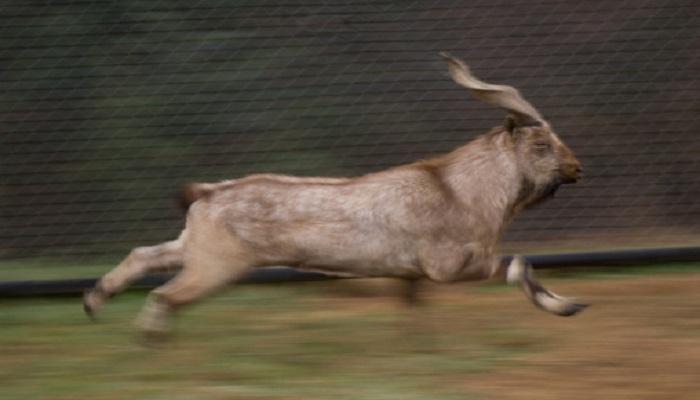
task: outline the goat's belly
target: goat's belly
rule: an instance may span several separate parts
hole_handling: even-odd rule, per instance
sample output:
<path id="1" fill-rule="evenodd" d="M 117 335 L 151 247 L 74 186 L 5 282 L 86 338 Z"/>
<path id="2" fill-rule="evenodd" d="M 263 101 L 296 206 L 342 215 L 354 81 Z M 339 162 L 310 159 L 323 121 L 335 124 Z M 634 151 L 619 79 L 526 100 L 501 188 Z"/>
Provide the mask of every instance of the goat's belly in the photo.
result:
<path id="1" fill-rule="evenodd" d="M 294 266 L 300 270 L 326 273 L 332 275 L 352 277 L 384 277 L 413 278 L 422 276 L 420 269 L 412 265 L 407 264 L 395 265 L 391 265 L 378 262 L 376 263 L 367 263 L 361 260 L 351 261 L 344 262 L 326 263 L 321 261 L 305 262 L 300 263 Z"/>
<path id="2" fill-rule="evenodd" d="M 421 271 L 415 258 L 410 251 L 396 249 L 392 250 L 390 246 L 380 252 L 370 247 L 364 248 L 353 247 L 342 249 L 337 249 L 333 252 L 327 252 L 317 248 L 304 250 L 305 256 L 295 265 L 300 269 L 317 271 L 340 275 L 376 277 L 420 277 Z"/>
<path id="3" fill-rule="evenodd" d="M 418 263 L 414 244 L 409 240 L 394 232 L 389 232 L 381 226 L 372 226 L 336 221 L 276 224 L 257 221 L 239 221 L 232 228 L 232 233 L 243 242 L 248 244 L 259 261 L 259 265 L 289 265 L 301 269 L 356 276 L 384 276 L 411 277 L 419 275 L 421 270 Z"/>

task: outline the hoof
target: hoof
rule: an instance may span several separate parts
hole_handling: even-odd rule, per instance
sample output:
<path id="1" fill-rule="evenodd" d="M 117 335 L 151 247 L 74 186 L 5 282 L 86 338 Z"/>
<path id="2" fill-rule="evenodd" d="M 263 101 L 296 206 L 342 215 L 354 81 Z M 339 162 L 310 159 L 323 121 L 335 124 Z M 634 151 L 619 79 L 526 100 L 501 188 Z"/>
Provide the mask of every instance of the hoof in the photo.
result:
<path id="1" fill-rule="evenodd" d="M 168 305 L 158 299 L 157 297 L 151 296 L 135 321 L 135 326 L 140 332 L 138 339 L 139 342 L 148 347 L 153 347 L 157 344 L 161 343 L 170 336 L 171 331 L 168 319 L 170 312 Z"/>
<path id="2" fill-rule="evenodd" d="M 85 313 L 93 322 L 97 320 L 97 313 L 101 307 L 104 303 L 104 299 L 102 299 L 95 291 L 91 290 L 89 291 L 85 291 L 83 297 L 83 309 Z"/>
<path id="3" fill-rule="evenodd" d="M 90 320 L 94 322 L 96 322 L 96 316 L 92 307 L 88 303 L 84 302 L 83 303 L 83 309 L 85 313 Z"/>
<path id="4" fill-rule="evenodd" d="M 564 317 L 572 316 L 577 314 L 582 311 L 586 308 L 589 307 L 589 304 L 581 303 L 571 303 L 560 313 L 556 315 L 558 315 Z"/>
<path id="5" fill-rule="evenodd" d="M 590 305 L 588 304 L 574 302 L 566 298 L 557 295 L 548 291 L 544 290 L 535 294 L 534 302 L 537 306 L 558 316 L 566 317 L 575 315 L 582 311 Z"/>

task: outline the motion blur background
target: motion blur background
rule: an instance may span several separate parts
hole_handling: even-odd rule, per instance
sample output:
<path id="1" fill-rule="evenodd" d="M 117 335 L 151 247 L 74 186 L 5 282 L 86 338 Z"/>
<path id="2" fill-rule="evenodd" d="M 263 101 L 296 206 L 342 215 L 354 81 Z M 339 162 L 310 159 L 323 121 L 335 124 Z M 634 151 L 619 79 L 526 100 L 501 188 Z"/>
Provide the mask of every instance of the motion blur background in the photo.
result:
<path id="1" fill-rule="evenodd" d="M 504 250 L 549 252 L 697 244 L 700 237 L 700 125 L 697 98 L 700 91 L 700 3 L 693 1 L 563 1 L 559 0 L 405 1 L 62 1 L 4 0 L 0 6 L 0 259 L 79 263 L 112 262 L 125 255 L 131 247 L 172 239 L 182 227 L 181 215 L 172 196 L 184 182 L 221 180 L 261 171 L 305 175 L 357 175 L 446 152 L 501 123 L 505 113 L 481 103 L 450 81 L 438 52 L 447 50 L 467 61 L 478 76 L 487 81 L 514 85 L 541 111 L 584 163 L 585 180 L 560 190 L 557 199 L 525 213 L 508 231 Z"/>
<path id="2" fill-rule="evenodd" d="M 438 53 L 446 50 L 467 61 L 484 81 L 514 85 L 539 109 L 584 163 L 585 180 L 562 188 L 555 199 L 524 213 L 509 230 L 502 251 L 557 253 L 694 246 L 697 258 L 700 232 L 700 2 L 692 0 L 470 0 L 459 1 L 219 0 L 4 0 L 0 2 L 0 290 L 1 297 L 18 281 L 99 277 L 132 248 L 175 238 L 183 224 L 173 196 L 182 183 L 233 178 L 255 172 L 345 176 L 361 174 L 449 151 L 504 121 L 505 113 L 480 103 L 451 81 Z M 532 308 L 518 290 L 495 284 L 421 286 L 419 307 L 407 308 L 399 295 L 407 289 L 398 282 L 376 279 L 331 281 L 280 285 L 241 285 L 178 316 L 176 338 L 157 351 L 134 345 L 132 321 L 146 295 L 135 290 L 113 299 L 96 324 L 83 316 L 79 296 L 0 298 L 0 399 L 164 399 L 338 400 L 593 399 L 697 400 L 700 389 L 699 262 L 538 271 L 545 284 L 561 294 L 577 296 L 595 306 L 575 318 L 561 319 Z"/>

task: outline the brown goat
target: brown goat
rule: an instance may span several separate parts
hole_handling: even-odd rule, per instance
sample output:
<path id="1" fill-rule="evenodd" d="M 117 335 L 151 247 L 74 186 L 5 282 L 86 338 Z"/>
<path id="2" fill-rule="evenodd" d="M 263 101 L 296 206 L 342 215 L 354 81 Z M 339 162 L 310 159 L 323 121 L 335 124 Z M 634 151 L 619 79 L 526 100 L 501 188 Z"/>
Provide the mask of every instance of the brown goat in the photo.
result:
<path id="1" fill-rule="evenodd" d="M 131 282 L 151 271 L 183 265 L 181 272 L 169 282 L 153 291 L 138 320 L 140 326 L 147 334 L 167 331 L 167 315 L 219 289 L 258 267 L 283 265 L 341 275 L 406 278 L 411 279 L 426 278 L 439 282 L 486 279 L 497 275 L 506 277 L 509 283 L 520 283 L 529 299 L 540 308 L 558 315 L 572 315 L 586 307 L 550 293 L 534 280 L 531 266 L 518 255 L 507 265 L 495 253 L 496 245 L 509 222 L 524 208 L 551 196 L 561 184 L 576 182 L 580 176 L 580 163 L 535 109 L 512 87 L 484 83 L 473 76 L 463 62 L 444 53 L 453 80 L 471 91 L 478 99 L 506 110 L 510 114 L 504 127 L 498 127 L 446 155 L 354 178 L 306 178 L 267 174 L 210 184 L 190 184 L 185 191 L 184 201 L 189 207 L 185 228 L 177 240 L 150 247 L 135 248 L 122 263 L 103 277 L 84 297 L 85 310 L 92 315 L 102 306 L 108 297 L 121 291 Z"/>

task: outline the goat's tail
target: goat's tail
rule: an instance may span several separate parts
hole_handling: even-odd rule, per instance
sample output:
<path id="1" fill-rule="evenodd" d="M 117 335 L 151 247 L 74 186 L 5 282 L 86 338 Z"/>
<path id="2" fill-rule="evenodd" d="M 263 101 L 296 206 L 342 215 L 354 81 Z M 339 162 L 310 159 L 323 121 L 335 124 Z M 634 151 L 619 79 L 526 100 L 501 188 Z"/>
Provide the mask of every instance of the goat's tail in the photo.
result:
<path id="1" fill-rule="evenodd" d="M 208 197 L 215 189 L 216 185 L 208 183 L 188 183 L 182 187 L 178 195 L 178 201 L 180 206 L 184 211 L 188 210 L 191 204 L 202 198 Z"/>

